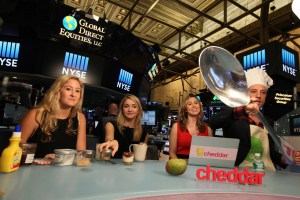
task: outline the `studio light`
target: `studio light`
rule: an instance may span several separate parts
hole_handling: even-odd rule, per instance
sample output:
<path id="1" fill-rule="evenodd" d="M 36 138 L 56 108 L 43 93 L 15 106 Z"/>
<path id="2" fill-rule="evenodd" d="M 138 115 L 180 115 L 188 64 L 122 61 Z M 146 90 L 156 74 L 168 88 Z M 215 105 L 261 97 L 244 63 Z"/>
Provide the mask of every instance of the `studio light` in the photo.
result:
<path id="1" fill-rule="evenodd" d="M 292 5 L 292 10 L 299 19 L 300 19 L 300 0 L 293 0 Z"/>
<path id="2" fill-rule="evenodd" d="M 91 8 L 90 7 L 85 15 L 85 17 L 96 20 L 97 21 L 99 21 L 99 16 L 93 14 L 93 9 Z"/>

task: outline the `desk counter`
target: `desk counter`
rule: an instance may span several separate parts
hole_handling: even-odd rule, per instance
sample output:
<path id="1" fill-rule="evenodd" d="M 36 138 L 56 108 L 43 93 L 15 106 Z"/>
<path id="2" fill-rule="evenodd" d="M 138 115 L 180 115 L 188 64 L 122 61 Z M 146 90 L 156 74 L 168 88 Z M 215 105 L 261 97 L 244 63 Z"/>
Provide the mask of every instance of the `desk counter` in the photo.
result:
<path id="1" fill-rule="evenodd" d="M 132 165 L 123 165 L 122 160 L 114 160 L 117 164 L 114 165 L 109 162 L 101 161 L 94 161 L 90 167 L 62 166 L 61 167 L 52 165 L 47 166 L 33 165 L 20 167 L 20 169 L 11 173 L 0 173 L 0 192 L 6 193 L 0 199 L 3 200 L 15 200 L 19 199 L 26 200 L 35 200 L 40 199 L 47 200 L 86 199 L 90 200 L 103 199 L 126 199 L 151 196 L 177 194 L 176 196 L 192 194 L 203 195 L 210 193 L 216 194 L 221 193 L 234 194 L 268 194 L 275 195 L 280 199 L 290 198 L 291 199 L 300 198 L 300 174 L 283 172 L 266 172 L 262 185 L 245 185 L 233 183 L 225 183 L 209 181 L 199 181 L 196 177 L 196 172 L 198 168 L 206 168 L 203 166 L 194 166 L 188 165 L 187 171 L 182 176 L 174 176 L 168 175 L 165 171 L 165 167 L 166 161 L 154 161 L 136 162 Z"/>

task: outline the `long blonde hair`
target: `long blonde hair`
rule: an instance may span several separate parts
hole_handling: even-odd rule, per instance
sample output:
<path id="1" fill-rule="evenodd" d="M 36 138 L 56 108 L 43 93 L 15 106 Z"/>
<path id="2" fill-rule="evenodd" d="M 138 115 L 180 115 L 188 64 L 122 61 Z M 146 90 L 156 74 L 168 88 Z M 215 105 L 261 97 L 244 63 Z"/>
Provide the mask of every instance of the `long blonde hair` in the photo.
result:
<path id="1" fill-rule="evenodd" d="M 126 94 L 124 98 L 121 101 L 119 105 L 119 112 L 117 118 L 117 122 L 118 128 L 121 134 L 123 134 L 123 128 L 125 120 L 125 118 L 123 112 L 123 108 L 124 102 L 128 99 L 132 100 L 133 101 L 138 105 L 139 111 L 139 112 L 136 117 L 134 127 L 134 134 L 133 139 L 134 141 L 138 141 L 139 140 L 141 136 L 143 131 L 141 123 L 141 121 L 143 114 L 143 110 L 140 101 L 135 95 L 131 94 Z"/>
<path id="2" fill-rule="evenodd" d="M 187 107 L 188 101 L 190 98 L 196 98 L 200 105 L 200 111 L 198 115 L 197 116 L 197 121 L 196 125 L 199 131 L 204 132 L 206 128 L 206 126 L 205 121 L 204 123 L 202 119 L 203 115 L 203 109 L 201 101 L 200 101 L 193 95 L 189 95 L 182 103 L 178 111 L 178 117 L 180 125 L 180 130 L 183 131 L 186 129 L 188 114 L 186 111 L 187 111 Z"/>
<path id="3" fill-rule="evenodd" d="M 46 133 L 42 137 L 42 142 L 47 142 L 51 141 L 51 132 L 54 132 L 57 128 L 57 120 L 54 115 L 59 111 L 60 107 L 60 102 L 59 104 L 60 96 L 60 91 L 64 84 L 71 80 L 77 80 L 79 83 L 81 88 L 80 93 L 80 98 L 77 104 L 73 107 L 71 109 L 67 128 L 66 133 L 70 135 L 77 133 L 78 129 L 74 130 L 72 128 L 73 123 L 73 119 L 79 111 L 82 111 L 83 98 L 84 92 L 84 85 L 82 81 L 76 76 L 68 75 L 63 75 L 55 80 L 55 81 L 50 88 L 46 93 L 43 99 L 37 108 L 36 120 L 39 124 L 41 128 L 43 133 Z"/>

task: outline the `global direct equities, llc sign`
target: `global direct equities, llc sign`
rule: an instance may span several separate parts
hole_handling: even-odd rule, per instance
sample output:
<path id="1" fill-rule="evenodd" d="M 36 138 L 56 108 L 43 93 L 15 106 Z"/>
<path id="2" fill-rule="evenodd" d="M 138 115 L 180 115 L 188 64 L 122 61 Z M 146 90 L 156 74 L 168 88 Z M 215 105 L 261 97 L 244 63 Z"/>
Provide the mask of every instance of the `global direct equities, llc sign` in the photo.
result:
<path id="1" fill-rule="evenodd" d="M 88 22 L 86 19 L 79 19 L 78 21 L 72 16 L 67 16 L 63 18 L 62 23 L 63 27 L 60 28 L 59 36 L 60 35 L 61 35 L 69 39 L 72 39 L 87 43 L 95 46 L 100 47 L 102 46 L 102 42 L 104 38 L 105 30 L 105 28 L 96 25 Z"/>

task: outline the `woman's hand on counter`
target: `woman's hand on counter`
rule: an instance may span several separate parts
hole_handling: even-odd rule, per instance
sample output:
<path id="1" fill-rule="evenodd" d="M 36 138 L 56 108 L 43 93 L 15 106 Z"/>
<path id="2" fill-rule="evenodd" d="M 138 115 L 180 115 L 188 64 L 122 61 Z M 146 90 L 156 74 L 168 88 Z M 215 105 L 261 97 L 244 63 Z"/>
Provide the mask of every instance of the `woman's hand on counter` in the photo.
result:
<path id="1" fill-rule="evenodd" d="M 46 154 L 44 158 L 47 159 L 54 160 L 55 158 L 55 154 L 47 154 L 47 156 Z"/>

